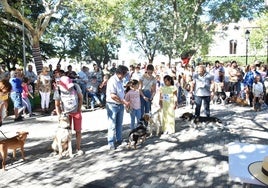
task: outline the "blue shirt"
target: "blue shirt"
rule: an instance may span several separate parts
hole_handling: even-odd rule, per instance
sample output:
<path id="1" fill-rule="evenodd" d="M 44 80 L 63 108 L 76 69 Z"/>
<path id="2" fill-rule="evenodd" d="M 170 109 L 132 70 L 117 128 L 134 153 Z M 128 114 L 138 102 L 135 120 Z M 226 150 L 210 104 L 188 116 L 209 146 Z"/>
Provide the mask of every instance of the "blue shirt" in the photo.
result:
<path id="1" fill-rule="evenodd" d="M 259 75 L 260 76 L 262 75 L 257 71 L 250 71 L 248 72 L 247 72 L 244 78 L 243 84 L 245 85 L 243 86 L 247 86 L 252 87 L 253 85 L 254 80 L 255 76 Z"/>
<path id="2" fill-rule="evenodd" d="M 218 83 L 220 82 L 224 82 L 222 81 L 225 80 L 220 77 L 220 73 L 223 74 L 224 74 L 224 68 L 222 67 L 215 67 L 212 72 L 213 72 L 214 76 L 214 81 Z"/>
<path id="3" fill-rule="evenodd" d="M 18 78 L 14 77 L 15 78 L 10 78 L 10 80 L 9 81 L 12 86 L 12 88 L 11 92 L 15 92 L 22 93 L 23 88 L 22 87 L 22 80 Z"/>

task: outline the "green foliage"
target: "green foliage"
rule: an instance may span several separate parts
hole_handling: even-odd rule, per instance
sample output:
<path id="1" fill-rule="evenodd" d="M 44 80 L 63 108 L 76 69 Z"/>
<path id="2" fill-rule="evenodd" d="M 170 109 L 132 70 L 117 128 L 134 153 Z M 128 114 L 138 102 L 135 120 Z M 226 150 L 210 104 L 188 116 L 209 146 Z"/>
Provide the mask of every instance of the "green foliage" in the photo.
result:
<path id="1" fill-rule="evenodd" d="M 127 6 L 128 8 L 126 12 L 126 33 L 130 39 L 136 44 L 136 48 L 142 49 L 145 53 L 149 61 L 152 61 L 156 52 L 169 56 L 170 58 L 177 58 L 183 53 L 188 52 L 193 50 L 197 51 L 198 50 L 206 52 L 209 44 L 212 40 L 212 34 L 213 24 L 209 24 L 205 23 L 200 20 L 200 15 L 202 15 L 202 6 L 204 1 L 186 1 L 182 0 L 174 1 L 162 1 L 160 0 L 152 1 L 129 0 Z"/>
<path id="2" fill-rule="evenodd" d="M 253 19 L 255 14 L 258 14 L 265 11 L 264 2 L 264 0 L 256 0 L 252 1 L 248 0 L 227 0 L 229 1 L 223 0 L 209 0 L 206 5 L 207 9 L 208 9 L 207 14 L 211 22 L 220 22 L 222 23 L 237 22 L 242 18 Z"/>
<path id="3" fill-rule="evenodd" d="M 252 31 L 251 35 L 250 46 L 257 51 L 263 48 L 265 35 L 267 37 L 267 11 L 264 15 L 264 0 L 258 0 L 253 1 L 243 0 L 187 0 L 104 0 L 73 0 L 71 1 L 63 1 L 61 8 L 50 20 L 49 27 L 44 34 L 40 33 L 42 55 L 44 59 L 55 57 L 62 59 L 68 57 L 74 58 L 78 61 L 87 60 L 92 60 L 99 64 L 103 63 L 105 64 L 112 59 L 117 57 L 117 52 L 120 45 L 120 38 L 125 35 L 135 44 L 132 47 L 133 51 L 140 53 L 147 57 L 149 61 L 153 61 L 156 54 L 162 54 L 172 58 L 177 58 L 182 54 L 191 51 L 196 51 L 200 57 L 207 54 L 209 44 L 212 42 L 212 37 L 215 26 L 218 22 L 225 23 L 238 21 L 242 18 L 252 19 L 259 16 L 264 21 L 258 21 L 261 29 Z M 15 29 L 5 26 L 1 22 L 0 27 L 1 40 L 0 38 L 0 59 L 11 65 L 22 62 L 22 44 L 21 37 L 22 33 Z M 37 25 L 36 18 L 46 11 L 42 5 L 43 1 L 23 0 L 24 6 L 21 5 L 21 1 L 7 1 L 11 6 L 18 9 L 21 13 L 23 7 L 25 16 L 34 27 Z M 0 23 L 2 18 L 22 24 L 9 14 L 5 13 L 0 2 Z M 30 61 L 31 42 L 26 40 L 26 46 L 27 62 Z M 48 1 L 53 4 L 57 1 Z M 40 21 L 45 22 L 46 18 Z"/>
<path id="4" fill-rule="evenodd" d="M 1 23 L 0 27 L 0 31 L 1 35 L 0 40 L 0 58 L 6 65 L 8 69 L 15 67 L 16 63 L 23 67 L 23 50 L 22 52 L 23 47 L 22 32 L 17 29 L 12 28 L 7 26 Z M 26 41 L 26 52 L 29 52 L 30 50 L 28 43 Z M 26 53 L 26 58 L 29 62 L 31 57 L 30 57 L 28 53 Z"/>
<path id="5" fill-rule="evenodd" d="M 119 37 L 123 26 L 121 22 L 122 18 L 121 10 L 123 9 L 121 0 L 116 0 L 112 1 L 108 0 L 109 1 L 82 1 L 75 3 L 75 7 L 73 4 L 69 4 L 68 14 L 69 16 L 63 22 L 67 31 L 65 32 L 65 36 L 69 46 L 66 48 L 70 57 L 75 57 L 78 61 L 85 60 L 91 60 L 95 61 L 99 65 L 103 62 L 104 64 L 108 63 L 111 59 L 116 57 L 117 50 L 120 45 Z"/>
<path id="6" fill-rule="evenodd" d="M 252 30 L 251 29 L 250 38 L 250 46 L 257 51 L 265 48 L 267 44 L 266 45 L 266 41 L 268 37 L 268 12 L 261 14 L 259 18 L 257 19 L 256 20 L 257 28 Z"/>

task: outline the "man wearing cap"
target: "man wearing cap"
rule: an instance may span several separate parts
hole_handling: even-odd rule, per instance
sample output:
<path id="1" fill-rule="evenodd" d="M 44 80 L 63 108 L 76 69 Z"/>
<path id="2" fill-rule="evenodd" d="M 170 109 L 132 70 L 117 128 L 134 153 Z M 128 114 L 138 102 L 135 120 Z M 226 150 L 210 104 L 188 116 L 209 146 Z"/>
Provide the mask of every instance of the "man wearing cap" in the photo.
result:
<path id="1" fill-rule="evenodd" d="M 76 150 L 78 155 L 82 155 L 84 153 L 81 149 L 81 139 L 82 119 L 82 115 L 81 110 L 83 99 L 83 97 L 81 89 L 78 84 L 72 82 L 70 78 L 66 76 L 62 76 L 58 82 L 57 84 L 58 88 L 58 89 L 55 90 L 54 97 L 55 102 L 56 112 L 58 116 L 65 114 L 69 116 L 70 124 L 71 127 L 73 121 L 73 129 L 75 130 L 76 134 Z M 76 100 L 71 100 L 72 96 L 74 96 Z M 64 100 L 67 98 L 69 100 Z"/>

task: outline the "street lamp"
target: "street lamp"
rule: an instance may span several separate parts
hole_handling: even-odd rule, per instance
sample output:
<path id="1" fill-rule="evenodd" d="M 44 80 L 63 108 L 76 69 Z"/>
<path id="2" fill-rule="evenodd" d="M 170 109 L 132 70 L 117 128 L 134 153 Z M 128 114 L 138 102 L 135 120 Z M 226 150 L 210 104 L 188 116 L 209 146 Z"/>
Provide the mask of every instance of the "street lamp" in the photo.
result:
<path id="1" fill-rule="evenodd" d="M 247 29 L 245 33 L 246 43 L 246 67 L 248 63 L 248 46 L 250 31 L 248 30 Z"/>
<path id="2" fill-rule="evenodd" d="M 26 56 L 25 41 L 25 26 L 23 21 L 22 25 L 23 33 L 22 32 L 23 37 L 22 41 L 23 39 L 23 60 L 24 70 L 24 74 L 26 74 Z M 23 0 L 21 0 L 22 10 L 22 15 L 24 18 L 24 7 Z"/>

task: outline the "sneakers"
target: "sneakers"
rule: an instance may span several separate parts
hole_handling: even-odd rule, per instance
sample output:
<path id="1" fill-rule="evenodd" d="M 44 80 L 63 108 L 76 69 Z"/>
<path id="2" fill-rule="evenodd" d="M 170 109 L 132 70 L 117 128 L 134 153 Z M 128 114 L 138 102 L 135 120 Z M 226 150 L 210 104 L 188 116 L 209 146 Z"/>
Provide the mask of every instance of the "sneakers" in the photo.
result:
<path id="1" fill-rule="evenodd" d="M 23 121 L 23 117 L 22 116 L 18 116 L 18 117 L 14 119 L 15 122 L 22 121 Z"/>
<path id="2" fill-rule="evenodd" d="M 80 148 L 80 150 L 77 150 L 76 152 L 78 156 L 80 156 L 84 154 L 84 150 L 83 152 Z"/>

